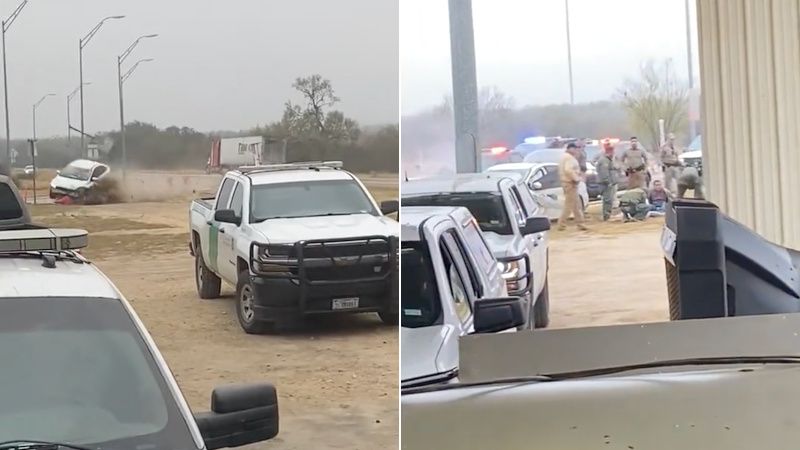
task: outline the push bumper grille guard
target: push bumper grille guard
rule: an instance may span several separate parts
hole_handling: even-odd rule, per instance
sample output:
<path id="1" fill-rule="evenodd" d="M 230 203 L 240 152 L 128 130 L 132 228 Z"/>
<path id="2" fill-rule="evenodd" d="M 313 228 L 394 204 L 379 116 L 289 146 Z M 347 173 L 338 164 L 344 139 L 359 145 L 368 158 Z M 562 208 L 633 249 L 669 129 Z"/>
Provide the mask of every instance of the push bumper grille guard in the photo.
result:
<path id="1" fill-rule="evenodd" d="M 506 284 L 508 285 L 514 283 L 520 284 L 518 282 L 525 280 L 526 284 L 524 288 L 508 292 L 508 295 L 512 297 L 523 297 L 533 290 L 533 285 L 532 281 L 533 275 L 532 268 L 528 254 L 523 254 L 519 256 L 507 257 L 500 257 L 496 258 L 498 262 L 507 263 L 523 260 L 525 265 L 526 271 L 525 273 L 514 278 L 505 278 Z"/>
<path id="2" fill-rule="evenodd" d="M 398 261 L 398 238 L 389 236 L 366 236 L 344 239 L 314 240 L 299 241 L 293 244 L 274 244 L 252 243 L 250 247 L 250 266 L 253 273 L 259 277 L 277 279 L 289 279 L 297 282 L 303 287 L 377 282 L 386 281 L 397 271 Z M 311 279 L 308 273 L 309 269 L 320 268 L 357 268 L 361 266 L 380 266 L 388 263 L 388 269 L 373 276 L 345 277 L 337 279 Z M 269 266 L 272 270 L 264 270 Z"/>

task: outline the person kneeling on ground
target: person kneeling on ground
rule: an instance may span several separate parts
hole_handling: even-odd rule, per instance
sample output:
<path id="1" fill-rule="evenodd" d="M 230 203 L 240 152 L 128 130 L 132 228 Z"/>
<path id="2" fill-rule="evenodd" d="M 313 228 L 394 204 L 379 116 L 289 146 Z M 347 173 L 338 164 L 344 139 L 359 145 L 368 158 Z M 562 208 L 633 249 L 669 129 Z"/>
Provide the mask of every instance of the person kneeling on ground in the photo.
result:
<path id="1" fill-rule="evenodd" d="M 628 222 L 632 220 L 641 221 L 647 218 L 651 208 L 647 201 L 648 195 L 644 189 L 640 188 L 635 188 L 633 189 L 629 189 L 620 196 L 620 209 L 623 215 L 624 222 Z"/>
<path id="2" fill-rule="evenodd" d="M 653 212 L 660 213 L 665 212 L 667 202 L 672 199 L 672 194 L 664 188 L 662 181 L 658 180 L 655 180 L 647 198 Z"/>
<path id="3" fill-rule="evenodd" d="M 678 198 L 685 198 L 686 190 L 694 190 L 694 199 L 704 199 L 702 180 L 696 167 L 689 166 L 684 168 L 678 180 Z"/>

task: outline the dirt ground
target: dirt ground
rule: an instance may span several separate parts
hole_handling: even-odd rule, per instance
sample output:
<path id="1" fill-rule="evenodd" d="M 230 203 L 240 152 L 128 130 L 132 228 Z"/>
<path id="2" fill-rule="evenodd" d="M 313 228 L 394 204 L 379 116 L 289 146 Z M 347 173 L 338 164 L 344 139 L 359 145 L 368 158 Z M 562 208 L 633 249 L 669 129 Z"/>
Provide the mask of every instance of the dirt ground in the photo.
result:
<path id="1" fill-rule="evenodd" d="M 398 332 L 396 327 L 386 326 L 373 314 L 323 318 L 310 321 L 288 335 L 250 336 L 242 331 L 236 319 L 231 287 L 223 288 L 224 297 L 216 300 L 201 300 L 197 295 L 194 282 L 193 259 L 188 253 L 188 225 L 189 203 L 183 198 L 159 202 L 82 206 L 36 205 L 31 210 L 35 221 L 55 227 L 76 227 L 90 230 L 90 245 L 84 252 L 118 287 L 132 304 L 159 346 L 192 408 L 197 411 L 209 409 L 211 389 L 221 384 L 271 381 L 278 389 L 281 431 L 276 439 L 252 447 L 267 449 L 363 449 L 396 448 L 398 436 Z M 397 198 L 396 182 L 367 178 L 366 182 L 378 200 Z"/>

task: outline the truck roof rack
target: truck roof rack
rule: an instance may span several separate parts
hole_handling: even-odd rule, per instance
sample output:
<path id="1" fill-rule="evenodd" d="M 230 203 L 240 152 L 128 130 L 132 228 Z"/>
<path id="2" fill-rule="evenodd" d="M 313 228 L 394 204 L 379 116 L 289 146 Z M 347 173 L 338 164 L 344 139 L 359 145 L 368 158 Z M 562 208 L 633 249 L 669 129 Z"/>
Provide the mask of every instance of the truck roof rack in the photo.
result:
<path id="1" fill-rule="evenodd" d="M 244 166 L 239 167 L 238 171 L 243 174 L 248 174 L 266 172 L 270 172 L 288 170 L 309 169 L 313 170 L 328 169 L 332 169 L 337 170 L 343 167 L 342 161 L 311 161 L 307 162 L 302 162 L 275 164 Z"/>

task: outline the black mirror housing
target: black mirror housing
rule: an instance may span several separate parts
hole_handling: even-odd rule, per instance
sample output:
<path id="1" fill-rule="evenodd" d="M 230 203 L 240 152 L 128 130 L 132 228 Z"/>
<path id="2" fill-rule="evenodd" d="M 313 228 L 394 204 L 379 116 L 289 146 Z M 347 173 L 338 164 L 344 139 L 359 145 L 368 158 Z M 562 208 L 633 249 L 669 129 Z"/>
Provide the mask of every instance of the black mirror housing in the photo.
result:
<path id="1" fill-rule="evenodd" d="M 525 324 L 525 316 L 523 312 L 522 299 L 515 297 L 506 297 L 502 298 L 484 299 L 475 301 L 474 306 L 474 327 L 475 333 L 493 333 L 505 330 L 519 327 Z"/>
<path id="2" fill-rule="evenodd" d="M 197 413 L 194 417 L 206 445 L 206 450 L 214 450 L 222 448 L 236 447 L 269 440 L 273 438 L 278 434 L 279 426 L 277 395 L 275 387 L 267 383 L 248 385 L 233 385 L 225 386 L 214 389 L 211 401 L 211 412 Z"/>
<path id="3" fill-rule="evenodd" d="M 551 226 L 550 219 L 544 216 L 535 216 L 527 219 L 524 227 L 520 230 L 522 234 L 527 235 L 539 233 L 544 232 L 550 230 Z"/>
<path id="4" fill-rule="evenodd" d="M 382 214 L 386 215 L 398 212 L 399 210 L 399 202 L 396 200 L 389 200 L 381 202 L 380 206 Z"/>
<path id="5" fill-rule="evenodd" d="M 237 225 L 241 225 L 241 218 L 237 216 L 233 210 L 229 209 L 222 209 L 215 211 L 214 220 L 224 223 L 231 223 Z"/>

